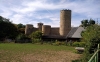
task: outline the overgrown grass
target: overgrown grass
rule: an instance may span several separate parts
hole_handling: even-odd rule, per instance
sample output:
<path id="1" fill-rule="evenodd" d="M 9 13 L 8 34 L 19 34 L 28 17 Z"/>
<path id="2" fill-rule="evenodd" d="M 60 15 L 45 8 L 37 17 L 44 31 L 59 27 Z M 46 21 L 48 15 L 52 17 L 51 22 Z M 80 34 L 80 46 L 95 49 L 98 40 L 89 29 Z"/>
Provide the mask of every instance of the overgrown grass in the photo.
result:
<path id="1" fill-rule="evenodd" d="M 61 45 L 62 46 L 47 45 L 49 44 L 44 45 L 40 45 L 39 43 L 39 45 L 35 44 L 24 44 L 10 43 L 0 43 L 0 60 L 3 62 L 18 62 L 16 61 L 21 62 L 26 62 L 22 60 L 24 55 L 25 58 L 28 54 L 31 54 L 35 56 L 36 56 L 40 55 L 41 57 L 41 53 L 43 57 L 43 55 L 46 56 L 48 55 L 49 56 L 56 56 L 54 55 L 58 53 L 55 52 L 62 52 L 60 51 L 67 52 L 71 52 L 75 51 L 74 47 Z M 38 60 L 37 62 L 39 62 Z M 44 60 L 43 62 L 45 62 Z"/>

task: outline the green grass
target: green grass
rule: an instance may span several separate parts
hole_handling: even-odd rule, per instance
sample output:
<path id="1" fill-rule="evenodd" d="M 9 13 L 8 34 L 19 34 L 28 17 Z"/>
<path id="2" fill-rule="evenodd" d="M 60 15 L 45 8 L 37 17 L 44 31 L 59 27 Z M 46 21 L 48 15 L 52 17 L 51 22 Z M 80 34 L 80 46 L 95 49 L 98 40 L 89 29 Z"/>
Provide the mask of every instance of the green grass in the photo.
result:
<path id="1" fill-rule="evenodd" d="M 23 61 L 22 61 L 21 57 L 22 57 L 29 54 L 33 54 L 37 56 L 38 54 L 42 55 L 40 54 L 46 55 L 44 54 L 49 55 L 51 55 L 51 53 L 45 51 L 54 51 L 54 52 L 57 51 L 55 52 L 62 51 L 67 51 L 71 52 L 75 51 L 74 47 L 61 45 L 62 46 L 47 45 L 49 44 L 44 45 L 34 44 L 25 44 L 11 43 L 0 43 L 0 60 L 3 62 L 18 62 L 16 61 L 21 62 L 25 62 Z M 53 53 L 52 53 L 52 55 L 56 55 Z"/>
<path id="2" fill-rule="evenodd" d="M 29 51 L 42 50 L 51 50 L 58 51 L 65 50 L 70 51 L 74 51 L 74 47 L 61 45 L 61 46 L 48 45 L 47 43 L 47 45 L 35 44 L 16 44 L 10 43 L 6 43 L 4 44 L 0 44 L 0 50 L 4 50 L 15 51 Z"/>

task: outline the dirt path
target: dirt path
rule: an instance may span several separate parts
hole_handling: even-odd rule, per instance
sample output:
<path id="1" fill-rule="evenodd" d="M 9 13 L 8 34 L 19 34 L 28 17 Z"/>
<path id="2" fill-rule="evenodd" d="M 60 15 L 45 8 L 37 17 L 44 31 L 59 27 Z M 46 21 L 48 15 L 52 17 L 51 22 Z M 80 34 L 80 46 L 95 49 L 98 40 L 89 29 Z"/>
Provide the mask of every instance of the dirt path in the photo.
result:
<path id="1" fill-rule="evenodd" d="M 81 55 L 79 54 L 74 53 L 67 51 L 40 51 L 42 52 L 37 52 L 32 54 L 28 54 L 21 57 L 22 62 L 71 62 L 71 60 L 74 60 L 80 58 Z"/>

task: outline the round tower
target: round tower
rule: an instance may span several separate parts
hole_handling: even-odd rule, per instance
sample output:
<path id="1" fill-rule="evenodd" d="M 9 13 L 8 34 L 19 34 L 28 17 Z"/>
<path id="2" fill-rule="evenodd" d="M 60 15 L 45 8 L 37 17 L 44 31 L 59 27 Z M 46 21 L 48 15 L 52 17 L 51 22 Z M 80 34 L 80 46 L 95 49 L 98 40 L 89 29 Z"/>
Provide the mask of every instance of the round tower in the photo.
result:
<path id="1" fill-rule="evenodd" d="M 51 26 L 49 25 L 43 25 L 42 27 L 42 31 L 43 35 L 50 35 L 51 31 Z"/>
<path id="2" fill-rule="evenodd" d="M 42 31 L 42 27 L 43 23 L 38 23 L 38 30 L 41 31 Z"/>
<path id="3" fill-rule="evenodd" d="M 33 25 L 29 24 L 27 24 L 25 28 L 25 34 L 28 35 L 32 33 L 33 31 Z"/>
<path id="4" fill-rule="evenodd" d="M 60 35 L 62 36 L 66 36 L 69 32 L 71 29 L 71 10 L 70 10 L 64 9 L 66 10 L 61 10 L 60 13 Z"/>

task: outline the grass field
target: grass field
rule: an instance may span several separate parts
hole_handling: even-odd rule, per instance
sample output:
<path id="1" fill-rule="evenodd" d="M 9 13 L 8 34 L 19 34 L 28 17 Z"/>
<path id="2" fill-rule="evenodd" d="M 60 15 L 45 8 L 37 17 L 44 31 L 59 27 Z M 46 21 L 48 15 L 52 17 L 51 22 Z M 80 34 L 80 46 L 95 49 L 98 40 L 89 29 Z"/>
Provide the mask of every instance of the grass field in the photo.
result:
<path id="1" fill-rule="evenodd" d="M 71 60 L 74 60 L 79 58 L 80 56 L 80 54 L 77 54 L 73 51 L 75 51 L 74 47 L 66 46 L 61 46 L 47 45 L 43 45 L 29 44 L 19 44 L 15 43 L 17 44 L 13 43 L 1 43 L 0 46 L 0 62 L 71 62 Z"/>

